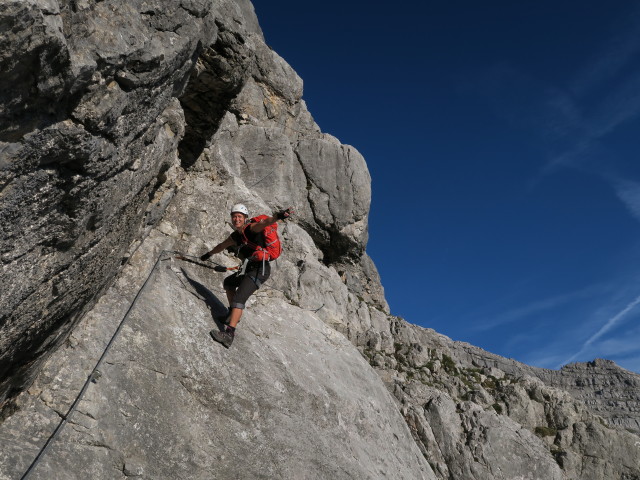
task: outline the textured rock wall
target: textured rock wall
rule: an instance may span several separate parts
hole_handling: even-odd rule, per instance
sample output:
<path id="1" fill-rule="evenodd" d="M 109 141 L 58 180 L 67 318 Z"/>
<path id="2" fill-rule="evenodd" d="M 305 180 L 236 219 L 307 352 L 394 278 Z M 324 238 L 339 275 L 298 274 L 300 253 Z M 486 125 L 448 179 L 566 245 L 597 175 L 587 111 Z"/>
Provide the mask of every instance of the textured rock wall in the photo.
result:
<path id="1" fill-rule="evenodd" d="M 580 398 L 553 386 L 550 379 L 564 378 L 567 383 L 581 381 L 570 371 L 575 367 L 583 372 L 589 369 L 578 365 L 555 372 L 534 368 L 490 353 L 467 344 L 453 341 L 433 331 L 411 325 L 400 319 L 395 319 L 389 324 L 394 343 L 375 342 L 361 346 L 362 350 L 401 403 L 403 413 L 438 478 L 501 479 L 519 478 L 606 479 L 623 479 L 640 478 L 640 437 L 628 430 L 616 428 L 615 411 L 603 407 L 595 414 Z M 629 383 L 637 382 L 640 376 L 605 363 Z M 608 390 L 608 396 L 619 394 L 614 390 Z"/>
<path id="2" fill-rule="evenodd" d="M 281 292 L 265 288 L 258 292 L 242 321 L 232 348 L 227 350 L 210 340 L 209 329 L 217 327 L 211 316 L 219 307 L 221 274 L 174 259 L 162 260 L 101 366 L 101 376 L 90 387 L 63 430 L 33 470 L 30 478 L 100 479 L 149 478 L 193 479 L 362 478 L 436 479 L 388 391 L 354 346 L 312 313 L 291 305 Z M 162 231 L 155 229 L 138 249 L 118 280 L 73 332 L 65 346 L 54 353 L 36 382 L 17 399 L 18 411 L 0 425 L 0 479 L 20 478 L 75 398 L 116 327 L 114 320 L 122 318 L 160 250 L 176 243 L 166 224 Z M 190 179 L 175 200 L 182 200 L 192 208 L 210 206 L 210 190 L 197 187 L 202 180 Z M 171 207 L 166 222 L 180 225 L 184 210 Z"/>
<path id="3" fill-rule="evenodd" d="M 605 362 L 573 366 L 554 372 L 532 368 L 408 324 L 390 315 L 375 266 L 365 252 L 371 181 L 364 160 L 355 149 L 320 131 L 302 99 L 302 79 L 266 45 L 249 1 L 104 2 L 4 2 L 0 14 L 9 34 L 2 37 L 2 52 L 19 51 L 25 62 L 1 52 L 2 82 L 9 79 L 22 85 L 19 97 L 2 97 L 0 220 L 8 227 L 2 239 L 2 283 L 11 287 L 2 301 L 0 356 L 2 398 L 30 384 L 45 355 L 61 344 L 75 322 L 119 272 L 122 259 L 130 259 L 113 286 L 49 360 L 35 383 L 12 402 L 0 427 L 0 477 L 15 478 L 27 466 L 72 401 L 161 250 L 177 250 L 197 256 L 228 236 L 228 208 L 240 200 L 257 214 L 292 205 L 297 217 L 281 229 L 285 250 L 266 286 L 257 295 L 241 324 L 232 350 L 223 350 L 205 335 L 215 325 L 209 314 L 219 307 L 221 275 L 168 259 L 140 301 L 96 384 L 91 386 L 56 448 L 38 472 L 42 479 L 70 472 L 71 478 L 121 478 L 138 475 L 153 478 L 227 478 L 235 470 L 240 478 L 283 477 L 302 471 L 311 478 L 347 478 L 584 479 L 640 479 L 637 428 L 638 376 Z M 213 259 L 230 266 L 236 260 L 224 252 Z M 287 455 L 296 445 L 303 455 Z"/>
<path id="4" fill-rule="evenodd" d="M 559 371 L 542 371 L 538 375 L 545 383 L 565 390 L 585 403 L 591 411 L 607 419 L 608 423 L 625 429 L 636 434 L 640 434 L 640 376 L 622 369 L 614 363 L 607 360 L 597 359 L 592 362 L 571 364 L 564 367 Z"/>
<path id="5" fill-rule="evenodd" d="M 487 368 L 496 368 L 514 377 L 530 376 L 540 379 L 547 385 L 561 389 L 569 393 L 575 398 L 588 406 L 590 410 L 605 419 L 609 425 L 616 426 L 640 435 L 640 375 L 623 369 L 611 361 L 599 359 L 586 363 L 576 363 L 564 366 L 561 370 L 551 370 L 532 367 L 485 351 L 469 344 L 455 342 L 452 350 L 454 356 L 462 365 Z"/>
<path id="6" fill-rule="evenodd" d="M 103 376 L 92 385 L 59 439 L 34 471 L 35 478 L 52 478 L 63 472 L 70 478 L 118 478 L 139 475 L 151 478 L 369 478 L 435 478 L 388 391 L 354 346 L 336 329 L 356 338 L 373 324 L 367 303 L 377 306 L 378 321 L 386 322 L 384 296 L 375 267 L 364 252 L 367 235 L 366 220 L 370 199 L 370 180 L 364 160 L 354 149 L 319 131 L 301 98 L 302 82 L 289 66 L 265 45 L 258 31 L 242 32 L 219 20 L 217 41 L 203 49 L 179 102 L 184 111 L 184 138 L 178 147 L 185 172 L 176 166 L 177 191 L 163 217 L 135 252 L 116 283 L 48 361 L 37 381 L 14 401 L 14 412 L 0 427 L 0 441 L 9 446 L 0 453 L 0 472 L 9 477 L 23 473 L 78 391 L 162 248 L 198 255 L 228 236 L 229 206 L 243 200 L 255 214 L 292 204 L 297 218 L 281 228 L 285 251 L 275 266 L 273 278 L 256 295 L 241 324 L 232 350 L 225 351 L 206 334 L 215 325 L 210 314 L 219 306 L 221 275 L 174 259 L 160 266 L 101 370 Z M 225 253 L 214 260 L 229 265 L 237 261 Z"/>
<path id="7" fill-rule="evenodd" d="M 173 193 L 176 174 L 178 143 L 184 132 L 183 112 L 176 97 L 183 89 L 202 46 L 210 43 L 217 34 L 210 2 L 194 0 L 153 5 L 140 1 L 8 1 L 0 3 L 0 73 L 0 222 L 4 227 L 0 245 L 2 300 L 0 307 L 0 402 L 29 383 L 42 360 L 65 337 L 76 320 L 113 279 L 133 241 L 141 239 L 161 215 Z"/>

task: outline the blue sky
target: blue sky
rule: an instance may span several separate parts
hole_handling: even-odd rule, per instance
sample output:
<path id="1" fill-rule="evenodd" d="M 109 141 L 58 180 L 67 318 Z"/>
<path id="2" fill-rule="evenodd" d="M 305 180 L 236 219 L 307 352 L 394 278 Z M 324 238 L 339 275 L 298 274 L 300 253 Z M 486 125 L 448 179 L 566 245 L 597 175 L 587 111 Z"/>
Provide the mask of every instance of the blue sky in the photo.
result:
<path id="1" fill-rule="evenodd" d="M 307 106 L 322 130 L 357 148 L 365 157 L 374 180 L 368 251 L 379 269 L 392 313 L 451 337 L 536 366 L 556 368 L 569 362 L 609 358 L 626 368 L 640 373 L 640 4 L 633 2 L 566 1 L 562 2 L 463 1 L 437 2 L 328 1 L 310 4 L 285 0 L 253 1 L 267 42 L 303 77 Z"/>

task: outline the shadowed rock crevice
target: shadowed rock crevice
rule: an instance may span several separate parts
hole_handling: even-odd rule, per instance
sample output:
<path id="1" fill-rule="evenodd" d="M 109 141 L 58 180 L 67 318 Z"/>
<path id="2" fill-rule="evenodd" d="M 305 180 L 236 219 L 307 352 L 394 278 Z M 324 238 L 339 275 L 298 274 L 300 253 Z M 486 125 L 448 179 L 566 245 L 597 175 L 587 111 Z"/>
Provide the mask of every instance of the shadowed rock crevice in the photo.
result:
<path id="1" fill-rule="evenodd" d="M 16 142 L 28 133 L 38 128 L 43 128 L 56 122 L 63 118 L 67 110 L 68 100 L 66 91 L 71 80 L 64 74 L 70 63 L 70 57 L 63 35 L 57 28 L 61 23 L 58 15 L 48 15 L 37 5 L 27 2 L 13 0 L 0 3 L 0 29 L 3 33 L 0 37 L 0 142 Z M 34 41 L 33 31 L 41 31 L 41 36 Z M 11 31 L 11 35 L 4 34 Z"/>
<path id="2" fill-rule="evenodd" d="M 185 121 L 185 133 L 178 150 L 183 169 L 188 169 L 194 164 L 220 125 L 233 100 L 241 90 L 246 80 L 246 72 L 242 65 L 244 61 L 237 47 L 243 45 L 244 41 L 240 35 L 225 30 L 223 25 L 218 23 L 219 32 L 215 44 L 205 49 L 197 60 L 184 93 L 180 98 L 180 102 L 184 111 Z"/>
<path id="3" fill-rule="evenodd" d="M 21 392 L 29 382 L 30 371 L 36 363 L 41 363 L 54 351 L 59 339 L 65 337 L 74 326 L 73 319 L 79 317 L 75 312 L 70 315 L 49 319 L 48 326 L 41 326 L 17 340 L 15 344 L 16 353 L 10 358 L 5 357 L 0 359 L 0 378 L 7 378 L 11 380 L 5 384 L 0 394 L 11 399 Z M 13 401 L 5 402 L 0 411 L 0 424 L 4 416 L 10 414 L 14 407 Z"/>

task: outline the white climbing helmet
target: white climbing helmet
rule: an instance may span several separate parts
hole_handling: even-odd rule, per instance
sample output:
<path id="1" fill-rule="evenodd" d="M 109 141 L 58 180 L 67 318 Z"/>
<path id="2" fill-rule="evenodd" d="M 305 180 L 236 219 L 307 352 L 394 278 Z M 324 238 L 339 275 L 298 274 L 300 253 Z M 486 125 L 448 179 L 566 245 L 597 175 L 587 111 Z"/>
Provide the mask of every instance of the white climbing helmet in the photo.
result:
<path id="1" fill-rule="evenodd" d="M 249 212 L 246 206 L 242 204 L 237 204 L 232 207 L 230 214 L 231 213 L 232 214 L 238 212 L 243 214 L 247 216 L 248 217 L 249 216 Z"/>

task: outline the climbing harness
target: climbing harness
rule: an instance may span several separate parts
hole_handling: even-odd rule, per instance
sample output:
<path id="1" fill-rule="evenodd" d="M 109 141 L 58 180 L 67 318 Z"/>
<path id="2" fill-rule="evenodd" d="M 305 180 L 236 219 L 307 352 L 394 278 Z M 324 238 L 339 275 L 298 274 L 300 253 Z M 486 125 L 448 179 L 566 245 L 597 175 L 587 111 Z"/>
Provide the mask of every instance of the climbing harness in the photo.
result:
<path id="1" fill-rule="evenodd" d="M 249 259 L 248 258 L 244 260 L 242 264 L 239 268 L 238 274 L 241 276 L 241 275 L 245 275 L 246 271 L 246 269 L 249 263 Z"/>
<path id="2" fill-rule="evenodd" d="M 177 254 L 174 258 L 187 261 L 203 267 L 213 269 L 218 272 L 238 270 L 236 274 L 241 276 L 246 274 L 246 269 L 250 261 L 250 258 L 245 259 L 241 265 L 234 267 L 226 267 L 209 259 L 209 262 L 214 263 L 216 267 L 213 267 L 203 262 L 194 260 L 192 260 L 197 258 L 184 254 Z M 303 310 L 316 313 L 326 306 L 324 302 L 323 304 L 316 308 L 310 309 L 299 307 Z M 266 288 L 281 292 L 286 297 L 288 296 L 285 291 L 269 285 L 265 285 Z M 260 288 L 263 284 L 258 280 L 256 272 L 256 278 L 252 279 Z M 217 291 L 222 293 L 225 291 L 217 290 Z M 261 295 L 257 294 L 254 296 L 258 297 Z"/>
<path id="3" fill-rule="evenodd" d="M 215 271 L 220 272 L 237 270 L 236 274 L 241 276 L 246 274 L 246 269 L 249 263 L 249 259 L 245 259 L 241 265 L 233 267 L 227 267 L 211 260 L 207 260 L 216 266 L 212 266 L 204 262 L 200 261 L 198 257 L 194 257 L 189 255 L 177 252 L 172 252 L 175 253 L 174 258 L 192 263 L 196 265 L 215 270 Z M 310 309 L 299 307 L 303 310 L 316 313 L 326 306 L 324 302 L 323 304 L 316 308 Z M 264 285 L 265 288 L 280 292 L 287 298 L 287 294 L 285 291 L 269 285 Z M 257 283 L 258 287 L 262 286 L 257 277 L 253 280 Z M 214 290 L 220 293 L 225 293 L 224 290 Z M 256 297 L 262 297 L 259 294 L 255 294 Z"/>

